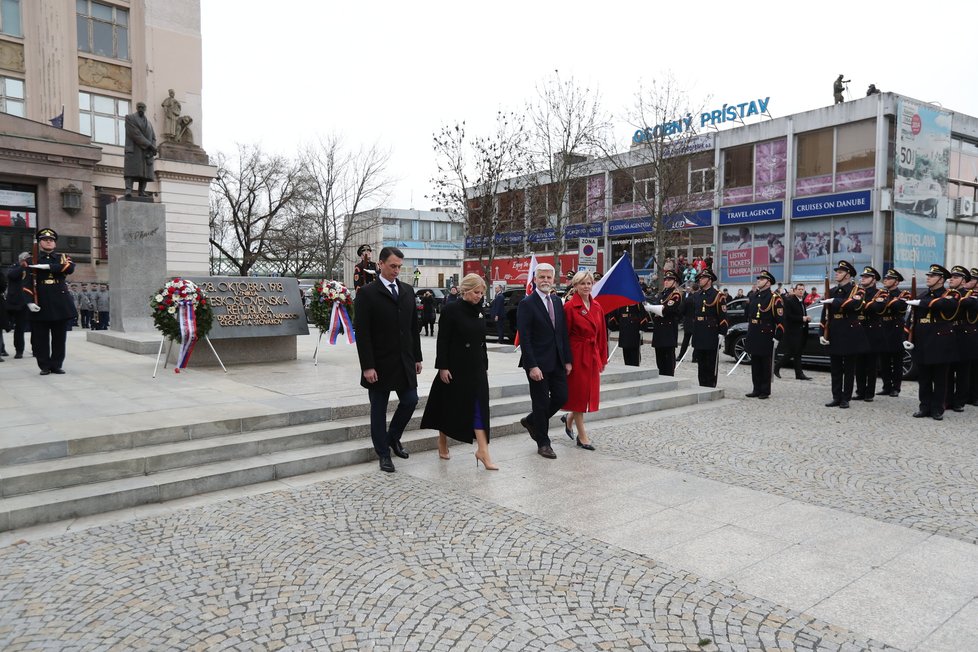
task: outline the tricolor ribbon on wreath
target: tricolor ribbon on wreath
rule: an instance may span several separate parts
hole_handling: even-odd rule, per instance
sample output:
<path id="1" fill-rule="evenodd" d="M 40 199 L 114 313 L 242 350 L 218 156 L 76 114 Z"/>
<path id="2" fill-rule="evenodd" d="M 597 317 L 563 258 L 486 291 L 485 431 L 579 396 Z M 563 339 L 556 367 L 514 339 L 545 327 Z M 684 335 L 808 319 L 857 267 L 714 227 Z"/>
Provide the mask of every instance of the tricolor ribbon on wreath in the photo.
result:
<path id="1" fill-rule="evenodd" d="M 355 333 L 346 307 L 338 302 L 333 302 L 328 331 L 328 343 L 335 346 L 340 338 L 341 332 L 344 336 L 342 341 L 346 344 L 355 344 L 356 340 Z"/>
<path id="2" fill-rule="evenodd" d="M 181 300 L 178 305 L 177 314 L 181 337 L 181 344 L 174 369 L 174 373 L 179 373 L 180 369 L 186 368 L 198 338 L 196 317 L 193 302 L 190 300 Z"/>

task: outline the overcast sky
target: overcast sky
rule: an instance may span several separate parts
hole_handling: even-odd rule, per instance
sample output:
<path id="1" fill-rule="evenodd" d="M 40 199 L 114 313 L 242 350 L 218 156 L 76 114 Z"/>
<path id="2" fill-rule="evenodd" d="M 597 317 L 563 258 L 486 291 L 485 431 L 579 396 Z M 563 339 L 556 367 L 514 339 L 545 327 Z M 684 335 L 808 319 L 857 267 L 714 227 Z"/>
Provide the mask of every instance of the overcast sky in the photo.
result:
<path id="1" fill-rule="evenodd" d="M 518 109 L 534 96 L 536 85 L 557 70 L 600 92 L 604 109 L 621 117 L 632 104 L 637 86 L 670 72 L 686 90 L 695 105 L 717 106 L 770 97 L 769 111 L 777 117 L 832 104 L 831 85 L 838 73 L 846 74 L 851 99 L 864 96 L 867 85 L 940 104 L 947 109 L 978 116 L 978 51 L 971 31 L 978 13 L 970 3 L 948 0 L 907 3 L 890 3 L 829 0 L 814 4 L 766 0 L 747 2 L 567 2 L 495 0 L 491 2 L 424 0 L 400 2 L 316 0 L 201 0 L 203 43 L 203 145 L 210 154 L 233 151 L 236 143 L 257 143 L 274 152 L 289 153 L 320 135 L 340 133 L 351 146 L 378 143 L 392 151 L 390 174 L 397 179 L 389 206 L 397 208 L 430 208 L 432 164 L 431 137 L 441 124 L 465 119 L 473 132 L 490 128 L 497 109 Z M 631 130 L 622 120 L 618 129 L 622 150 L 627 148 Z"/>

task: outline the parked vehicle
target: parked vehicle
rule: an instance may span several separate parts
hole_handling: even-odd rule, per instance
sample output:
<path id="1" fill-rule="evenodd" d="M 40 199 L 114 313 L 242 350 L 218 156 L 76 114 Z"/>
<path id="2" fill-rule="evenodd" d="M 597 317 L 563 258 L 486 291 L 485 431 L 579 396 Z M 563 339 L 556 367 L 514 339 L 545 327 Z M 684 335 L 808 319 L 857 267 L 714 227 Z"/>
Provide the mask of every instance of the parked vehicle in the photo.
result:
<path id="1" fill-rule="evenodd" d="M 738 324 L 746 323 L 747 319 L 746 314 L 746 310 L 749 300 L 747 297 L 730 299 L 727 303 L 727 318 L 728 326 L 732 326 Z"/>
<path id="2" fill-rule="evenodd" d="M 504 335 L 505 341 L 512 342 L 517 330 L 517 309 L 519 302 L 526 296 L 525 287 L 520 287 L 503 290 L 504 302 Z M 486 336 L 494 339 L 498 337 L 497 327 L 490 315 L 491 300 L 487 298 L 483 304 L 483 313 L 485 321 L 485 328 Z"/>
<path id="3" fill-rule="evenodd" d="M 428 291 L 432 292 L 435 299 L 435 307 L 436 313 L 440 313 L 447 292 L 443 288 L 423 287 L 416 287 L 414 289 L 416 297 L 420 297 L 423 292 Z M 417 305 L 421 305 L 419 301 Z"/>
<path id="4" fill-rule="evenodd" d="M 808 327 L 808 335 L 802 355 L 803 365 L 830 367 L 830 359 L 825 347 L 818 342 L 821 334 L 820 325 L 822 305 L 814 305 L 807 308 L 807 313 L 811 318 Z M 747 322 L 743 321 L 730 327 L 725 338 L 724 353 L 736 359 L 743 355 L 746 340 Z M 912 380 L 916 378 L 917 372 L 910 352 L 905 350 L 903 361 L 903 379 Z M 746 354 L 742 364 L 750 364 L 750 355 Z"/>

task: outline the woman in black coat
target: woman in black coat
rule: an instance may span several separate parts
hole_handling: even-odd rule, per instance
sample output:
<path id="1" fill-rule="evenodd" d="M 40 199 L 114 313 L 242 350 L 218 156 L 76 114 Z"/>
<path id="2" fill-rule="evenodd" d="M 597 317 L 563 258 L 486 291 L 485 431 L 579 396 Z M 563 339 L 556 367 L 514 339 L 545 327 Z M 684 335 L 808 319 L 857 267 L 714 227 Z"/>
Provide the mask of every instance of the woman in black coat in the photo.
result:
<path id="1" fill-rule="evenodd" d="M 459 300 L 447 304 L 443 307 L 439 322 L 435 366 L 439 371 L 431 387 L 420 427 L 439 430 L 439 458 L 450 459 L 446 436 L 468 443 L 477 442 L 476 459 L 488 470 L 499 469 L 492 462 L 488 452 L 489 420 L 488 361 L 485 334 L 485 325 L 481 307 L 486 288 L 484 281 L 477 274 L 469 274 L 462 279 L 459 288 Z"/>

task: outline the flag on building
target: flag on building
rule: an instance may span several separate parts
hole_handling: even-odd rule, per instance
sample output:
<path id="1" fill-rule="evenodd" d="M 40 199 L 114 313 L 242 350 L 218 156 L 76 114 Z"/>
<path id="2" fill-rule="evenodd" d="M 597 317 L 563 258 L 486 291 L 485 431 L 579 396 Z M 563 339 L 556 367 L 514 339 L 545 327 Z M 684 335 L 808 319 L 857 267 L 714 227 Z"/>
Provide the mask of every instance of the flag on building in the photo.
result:
<path id="1" fill-rule="evenodd" d="M 60 129 L 64 129 L 64 109 L 63 107 L 61 114 L 49 120 L 50 124 L 55 127 Z"/>
<path id="2" fill-rule="evenodd" d="M 599 281 L 593 287 L 591 295 L 597 298 L 603 310 L 607 313 L 622 307 L 642 302 L 645 298 L 629 257 L 626 252 Z"/>
<path id="3" fill-rule="evenodd" d="M 525 294 L 528 296 L 534 292 L 536 288 L 535 281 L 535 271 L 538 265 L 538 261 L 533 253 L 531 257 L 527 276 L 527 280 L 525 288 L 526 290 Z M 514 347 L 519 347 L 519 332 L 517 331 L 514 337 Z"/>

